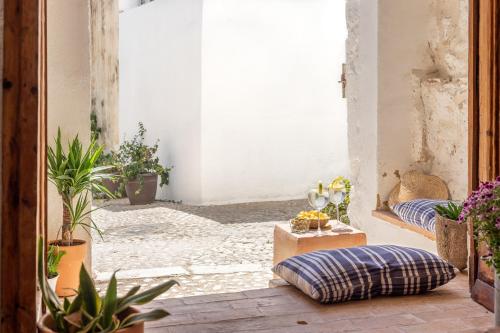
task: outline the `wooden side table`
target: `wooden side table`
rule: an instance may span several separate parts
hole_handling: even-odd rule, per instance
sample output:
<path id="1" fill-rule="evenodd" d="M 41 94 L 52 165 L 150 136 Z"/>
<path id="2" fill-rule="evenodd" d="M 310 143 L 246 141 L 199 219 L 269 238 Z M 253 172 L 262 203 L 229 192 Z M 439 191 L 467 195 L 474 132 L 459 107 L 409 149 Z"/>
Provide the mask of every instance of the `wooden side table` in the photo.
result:
<path id="1" fill-rule="evenodd" d="M 274 230 L 274 240 L 273 263 L 276 264 L 290 257 L 319 250 L 325 250 L 360 246 L 367 245 L 366 234 L 362 231 L 346 225 L 346 231 L 339 232 L 335 232 L 328 230 L 323 230 L 322 236 L 317 236 L 315 231 L 312 230 L 304 234 L 297 234 L 291 233 L 289 224 L 276 224 Z"/>

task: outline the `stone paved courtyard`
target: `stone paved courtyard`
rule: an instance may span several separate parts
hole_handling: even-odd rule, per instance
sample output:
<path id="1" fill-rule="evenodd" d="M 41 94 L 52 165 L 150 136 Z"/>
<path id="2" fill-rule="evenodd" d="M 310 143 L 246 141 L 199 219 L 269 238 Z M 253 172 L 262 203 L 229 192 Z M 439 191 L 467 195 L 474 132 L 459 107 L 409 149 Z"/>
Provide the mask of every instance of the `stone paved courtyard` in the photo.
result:
<path id="1" fill-rule="evenodd" d="M 103 232 L 103 241 L 95 233 L 92 254 L 94 272 L 98 287 L 103 288 L 113 271 L 119 269 L 119 288 L 122 293 L 135 285 L 153 286 L 171 278 L 177 279 L 181 286 L 173 288 L 165 297 L 178 297 L 238 291 L 265 288 L 272 277 L 272 243 L 273 227 L 275 223 L 284 223 L 300 211 L 308 208 L 307 201 L 301 200 L 209 206 L 190 206 L 176 203 L 160 202 L 145 206 L 129 206 L 127 199 L 98 203 L 102 208 L 93 213 L 93 218 Z"/>

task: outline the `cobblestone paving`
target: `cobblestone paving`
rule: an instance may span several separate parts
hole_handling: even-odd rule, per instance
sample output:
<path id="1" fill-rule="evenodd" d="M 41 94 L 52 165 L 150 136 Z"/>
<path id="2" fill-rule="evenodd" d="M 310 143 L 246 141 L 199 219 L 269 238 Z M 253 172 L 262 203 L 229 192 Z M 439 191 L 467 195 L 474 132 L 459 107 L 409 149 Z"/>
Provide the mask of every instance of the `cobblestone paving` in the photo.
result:
<path id="1" fill-rule="evenodd" d="M 302 200 L 210 206 L 192 206 L 163 202 L 159 202 L 145 206 L 129 206 L 127 199 L 101 203 L 102 208 L 93 213 L 94 220 L 104 232 L 103 241 L 94 234 L 93 255 L 93 265 L 98 287 L 103 288 L 111 272 L 117 269 L 122 270 L 118 273 L 120 293 L 126 291 L 133 286 L 139 284 L 150 287 L 170 278 L 176 278 L 181 285 L 165 295 L 169 297 L 177 297 L 265 288 L 272 277 L 270 270 L 272 263 L 272 241 L 273 227 L 275 223 L 283 223 L 300 211 L 308 208 L 306 201 Z"/>

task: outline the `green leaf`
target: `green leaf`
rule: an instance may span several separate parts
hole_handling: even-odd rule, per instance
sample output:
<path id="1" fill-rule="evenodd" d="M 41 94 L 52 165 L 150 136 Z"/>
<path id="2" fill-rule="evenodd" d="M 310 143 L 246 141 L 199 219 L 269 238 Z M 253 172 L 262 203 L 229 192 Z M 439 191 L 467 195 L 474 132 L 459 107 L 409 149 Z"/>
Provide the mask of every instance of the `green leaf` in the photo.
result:
<path id="1" fill-rule="evenodd" d="M 80 310 L 82 306 L 83 302 L 83 297 L 79 294 L 78 293 L 69 307 L 67 311 L 68 314 L 72 314 Z"/>
<path id="2" fill-rule="evenodd" d="M 135 313 L 128 316 L 121 322 L 120 327 L 120 328 L 124 328 L 129 327 L 142 322 L 159 320 L 169 315 L 170 314 L 166 311 L 162 309 L 156 309 L 149 312 L 141 313 Z"/>
<path id="3" fill-rule="evenodd" d="M 109 282 L 105 296 L 102 303 L 103 303 L 102 319 L 100 323 L 101 323 L 103 327 L 108 327 L 112 324 L 113 320 L 113 316 L 116 310 L 117 304 L 117 289 L 116 270 L 112 276 Z"/>
<path id="4" fill-rule="evenodd" d="M 138 292 L 141 287 L 142 286 L 138 285 L 130 289 L 123 297 L 119 297 L 118 300 L 118 304 L 121 304 L 124 299 L 128 298 L 133 295 L 134 295 Z"/>
<path id="5" fill-rule="evenodd" d="M 83 308 L 91 317 L 97 316 L 100 311 L 100 298 L 96 290 L 93 282 L 90 276 L 86 270 L 83 263 L 80 270 L 80 280 L 79 295 L 81 295 L 83 304 Z"/>
<path id="6" fill-rule="evenodd" d="M 118 305 L 117 313 L 121 312 L 130 306 L 135 305 L 142 305 L 147 303 L 153 300 L 157 297 L 170 289 L 173 285 L 180 285 L 176 280 L 170 280 L 166 282 L 159 285 L 155 287 L 138 294 L 124 298 Z"/>

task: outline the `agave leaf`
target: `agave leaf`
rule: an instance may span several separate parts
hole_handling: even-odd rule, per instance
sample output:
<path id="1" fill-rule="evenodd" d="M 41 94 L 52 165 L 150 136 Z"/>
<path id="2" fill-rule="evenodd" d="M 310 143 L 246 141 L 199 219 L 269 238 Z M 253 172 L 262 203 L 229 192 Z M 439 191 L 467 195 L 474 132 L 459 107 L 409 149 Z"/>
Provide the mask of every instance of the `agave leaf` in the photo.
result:
<path id="1" fill-rule="evenodd" d="M 81 295 L 83 304 L 82 305 L 83 309 L 91 316 L 93 317 L 97 316 L 100 311 L 100 298 L 96 290 L 93 282 L 90 276 L 86 270 L 83 263 L 80 270 L 80 280 L 79 295 Z"/>
<path id="2" fill-rule="evenodd" d="M 179 285 L 178 281 L 172 280 L 168 281 L 148 290 L 142 292 L 132 296 L 130 296 L 121 300 L 120 304 L 118 304 L 118 309 L 116 312 L 117 314 L 121 312 L 131 305 L 140 305 L 145 304 L 151 301 L 157 297 L 170 289 L 173 285 Z"/>
<path id="3" fill-rule="evenodd" d="M 136 294 L 141 287 L 142 286 L 138 285 L 132 288 L 122 297 L 118 298 L 118 301 L 121 302 L 121 300 L 122 300 Z"/>
<path id="4" fill-rule="evenodd" d="M 84 327 L 77 331 L 77 333 L 86 333 L 91 332 L 96 325 L 97 321 L 101 318 L 100 317 L 96 317 L 89 321 Z"/>
<path id="5" fill-rule="evenodd" d="M 78 311 L 79 311 L 82 306 L 83 301 L 83 297 L 79 294 L 77 294 L 67 311 L 68 314 L 72 314 Z"/>
<path id="6" fill-rule="evenodd" d="M 64 296 L 63 307 L 66 313 L 67 311 L 68 313 L 68 311 L 71 306 L 71 303 L 66 296 L 65 298 Z"/>
<path id="7" fill-rule="evenodd" d="M 55 293 L 50 287 L 47 280 L 44 269 L 44 261 L 43 257 L 44 249 L 44 241 L 41 236 L 38 241 L 38 278 L 40 289 L 42 293 L 42 298 L 44 303 L 52 314 L 56 312 L 60 309 L 60 305 L 59 298 L 55 294 Z"/>
<path id="8" fill-rule="evenodd" d="M 109 282 L 105 296 L 102 303 L 103 304 L 102 319 L 99 323 L 104 327 L 108 327 L 112 324 L 113 320 L 113 316 L 115 312 L 117 304 L 117 289 L 116 270 L 112 276 Z"/>
<path id="9" fill-rule="evenodd" d="M 156 309 L 149 312 L 141 313 L 135 313 L 128 316 L 121 322 L 120 327 L 120 328 L 124 328 L 129 327 L 142 322 L 159 320 L 169 315 L 170 314 L 166 311 L 162 309 Z"/>

